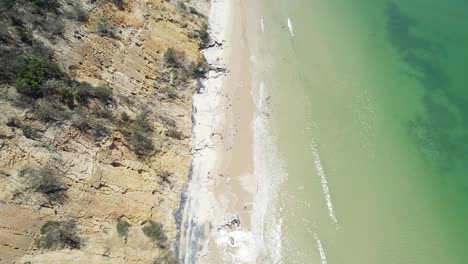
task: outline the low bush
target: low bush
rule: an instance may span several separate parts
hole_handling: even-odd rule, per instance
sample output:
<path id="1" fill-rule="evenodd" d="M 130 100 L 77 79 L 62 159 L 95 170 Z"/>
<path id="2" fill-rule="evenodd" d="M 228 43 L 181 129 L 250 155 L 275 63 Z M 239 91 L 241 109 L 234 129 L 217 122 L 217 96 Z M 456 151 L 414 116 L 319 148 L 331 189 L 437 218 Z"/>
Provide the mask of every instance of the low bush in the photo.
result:
<path id="1" fill-rule="evenodd" d="M 22 26 L 16 26 L 14 27 L 21 41 L 21 42 L 26 44 L 31 45 L 33 42 L 32 30 Z"/>
<path id="2" fill-rule="evenodd" d="M 174 67 L 178 65 L 178 59 L 173 49 L 174 48 L 168 48 L 164 54 L 163 58 L 164 58 L 165 63 L 169 66 Z"/>
<path id="3" fill-rule="evenodd" d="M 176 258 L 172 252 L 168 251 L 167 252 L 158 257 L 153 260 L 153 264 L 177 264 L 178 262 Z"/>
<path id="4" fill-rule="evenodd" d="M 128 221 L 124 220 L 122 217 L 118 219 L 116 227 L 118 234 L 122 237 L 127 238 L 129 231 L 129 227 L 130 229 L 131 225 Z"/>
<path id="5" fill-rule="evenodd" d="M 78 235 L 75 221 L 70 220 L 68 221 L 49 221 L 44 224 L 41 228 L 41 235 L 35 242 L 36 246 L 40 248 L 49 249 L 61 249 L 65 248 L 78 249 L 82 246 L 82 239 Z"/>
<path id="6" fill-rule="evenodd" d="M 107 0 L 117 6 L 119 9 L 123 9 L 125 6 L 125 0 Z"/>
<path id="7" fill-rule="evenodd" d="M 166 86 L 160 89 L 160 91 L 161 93 L 166 95 L 167 97 L 168 98 L 174 100 L 179 98 L 179 95 L 177 91 L 174 87 L 170 86 Z"/>
<path id="8" fill-rule="evenodd" d="M 192 78 L 203 78 L 206 74 L 209 69 L 209 65 L 204 56 L 202 56 L 195 62 L 190 63 L 187 69 Z"/>
<path id="9" fill-rule="evenodd" d="M 20 120 L 16 117 L 12 117 L 8 119 L 6 125 L 9 127 L 20 128 L 22 125 Z"/>
<path id="10" fill-rule="evenodd" d="M 141 160 L 142 159 L 146 157 L 151 153 L 153 153 L 154 149 L 155 149 L 152 140 L 142 133 L 137 131 L 134 131 L 128 140 L 129 142 L 132 146 L 133 150 Z"/>
<path id="11" fill-rule="evenodd" d="M 168 128 L 170 129 L 166 130 L 165 135 L 172 138 L 179 140 L 182 140 L 183 139 L 183 135 L 181 131 L 179 131 L 175 128 Z"/>
<path id="12" fill-rule="evenodd" d="M 16 1 L 17 0 L 1 0 L 0 3 L 0 12 L 2 12 L 3 13 L 8 11 L 15 5 Z"/>
<path id="13" fill-rule="evenodd" d="M 162 171 L 159 175 L 160 178 L 162 182 L 166 182 L 170 183 L 171 182 L 170 178 L 171 178 L 173 174 L 171 172 L 167 171 Z"/>
<path id="14" fill-rule="evenodd" d="M 67 189 L 66 185 L 64 184 L 58 176 L 51 171 L 47 169 L 37 169 L 27 168 L 21 171 L 20 175 L 25 178 L 30 188 L 36 192 L 43 194 L 48 200 L 50 204 L 62 203 L 66 197 L 65 193 Z"/>
<path id="15" fill-rule="evenodd" d="M 90 125 L 87 117 L 86 110 L 82 107 L 78 107 L 74 112 L 71 117 L 71 119 L 72 125 L 82 131 L 85 131 L 90 128 Z"/>
<path id="16" fill-rule="evenodd" d="M 78 3 L 73 4 L 73 8 L 68 12 L 67 17 L 70 19 L 76 20 L 80 22 L 87 22 L 89 18 L 89 14 L 88 13 L 83 7 L 81 3 L 77 2 Z"/>
<path id="17" fill-rule="evenodd" d="M 108 88 L 103 86 L 99 86 L 95 87 L 87 83 L 81 83 L 75 82 L 73 85 L 75 92 L 75 98 L 79 103 L 83 104 L 87 104 L 89 99 L 92 98 L 96 99 L 102 102 L 103 103 L 110 103 L 112 100 L 112 90 Z"/>
<path id="18" fill-rule="evenodd" d="M 127 113 L 126 112 L 122 112 L 121 115 L 121 119 L 124 123 L 125 122 L 129 121 L 129 117 Z"/>
<path id="19" fill-rule="evenodd" d="M 45 20 L 41 23 L 40 27 L 45 35 L 48 37 L 46 38 L 52 39 L 57 36 L 63 36 L 65 32 L 65 25 L 63 20 L 60 16 L 56 15 L 48 15 Z"/>
<path id="20" fill-rule="evenodd" d="M 162 225 L 159 223 L 150 220 L 147 225 L 142 228 L 142 230 L 145 236 L 149 238 L 160 247 L 163 248 L 166 246 L 166 242 L 167 238 L 162 229 Z"/>
<path id="21" fill-rule="evenodd" d="M 103 124 L 102 120 L 97 120 L 95 119 L 90 121 L 90 126 L 92 130 L 92 134 L 93 138 L 95 141 L 99 141 L 111 135 L 111 130 Z"/>
<path id="22" fill-rule="evenodd" d="M 59 0 L 28 0 L 32 3 L 39 9 L 42 11 L 50 11 L 54 12 L 58 10 L 61 6 Z"/>
<path id="23" fill-rule="evenodd" d="M 97 22 L 96 25 L 96 33 L 102 37 L 106 37 L 113 38 L 116 36 L 116 32 L 115 34 L 116 28 L 114 22 L 109 19 L 109 17 L 105 16 L 101 16 Z"/>
<path id="24" fill-rule="evenodd" d="M 41 138 L 42 136 L 40 131 L 28 125 L 22 125 L 21 128 L 22 131 L 24 136 L 29 139 L 36 140 L 42 139 Z"/>
<path id="25" fill-rule="evenodd" d="M 4 83 L 13 84 L 16 80 L 16 76 L 19 71 L 24 67 L 25 59 L 23 55 L 22 57 L 23 51 L 18 48 L 8 47 L 0 45 L 0 83 Z"/>
<path id="26" fill-rule="evenodd" d="M 40 131 L 34 128 L 29 125 L 23 123 L 16 117 L 12 117 L 14 118 L 9 118 L 6 124 L 8 127 L 12 127 L 21 129 L 25 137 L 30 139 L 37 140 L 41 138 L 41 136 Z"/>
<path id="27" fill-rule="evenodd" d="M 176 51 L 176 50 L 172 48 L 168 48 L 164 54 L 163 57 L 165 64 L 170 67 L 179 68 L 183 68 L 185 60 L 185 53 L 182 51 Z"/>
<path id="28" fill-rule="evenodd" d="M 34 109 L 34 113 L 37 118 L 45 122 L 62 121 L 70 118 L 72 114 L 73 113 L 69 110 L 68 110 L 62 105 L 55 101 L 42 101 L 42 102 L 35 105 Z"/>
<path id="29" fill-rule="evenodd" d="M 115 117 L 113 115 L 111 109 L 107 108 L 109 107 L 102 106 L 104 107 L 96 107 L 92 109 L 91 110 L 91 115 L 96 118 L 101 118 L 114 122 Z"/>
<path id="30" fill-rule="evenodd" d="M 119 131 L 123 134 L 131 146 L 133 150 L 141 160 L 154 152 L 154 145 L 151 139 L 152 135 L 153 129 L 148 119 L 147 114 L 145 112 L 138 115 L 134 120 L 130 120 L 124 123 L 123 126 L 119 127 Z"/>
<path id="31" fill-rule="evenodd" d="M 210 34 L 209 36 L 208 29 L 208 25 L 207 23 L 203 23 L 202 28 L 197 32 L 200 39 L 200 48 L 205 49 L 203 48 L 208 48 L 211 41 Z"/>

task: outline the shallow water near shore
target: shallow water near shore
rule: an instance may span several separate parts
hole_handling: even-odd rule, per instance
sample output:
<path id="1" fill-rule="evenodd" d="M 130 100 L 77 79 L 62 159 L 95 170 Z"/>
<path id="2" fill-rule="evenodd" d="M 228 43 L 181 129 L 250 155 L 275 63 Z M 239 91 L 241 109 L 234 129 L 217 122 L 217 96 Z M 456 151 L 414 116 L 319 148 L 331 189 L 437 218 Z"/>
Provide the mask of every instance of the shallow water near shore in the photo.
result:
<path id="1" fill-rule="evenodd" d="M 268 106 L 257 114 L 269 125 L 274 150 L 262 149 L 266 153 L 274 153 L 275 159 L 262 159 L 261 163 L 271 161 L 272 174 L 282 178 L 262 186 L 273 186 L 275 201 L 269 205 L 269 214 L 263 214 L 263 253 L 258 262 L 271 263 L 468 263 L 468 202 L 468 76 L 463 72 L 466 67 L 468 36 L 466 17 L 467 3 L 455 0 L 443 1 L 374 1 L 316 0 L 262 1 L 258 13 L 259 48 L 257 56 L 260 75 L 257 79 L 263 81 L 264 104 Z M 254 167 L 262 165 L 256 159 Z M 280 253 L 273 256 L 275 247 Z"/>

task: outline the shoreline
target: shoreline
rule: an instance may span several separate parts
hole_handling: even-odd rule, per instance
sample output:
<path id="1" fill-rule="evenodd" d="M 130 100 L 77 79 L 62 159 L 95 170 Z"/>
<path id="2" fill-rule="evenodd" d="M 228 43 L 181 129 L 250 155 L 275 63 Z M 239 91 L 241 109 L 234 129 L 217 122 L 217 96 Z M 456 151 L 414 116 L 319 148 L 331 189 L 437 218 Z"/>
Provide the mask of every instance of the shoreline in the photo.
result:
<path id="1" fill-rule="evenodd" d="M 179 259 L 186 263 L 255 263 L 259 249 L 252 232 L 251 219 L 256 186 L 254 174 L 253 143 L 253 124 L 256 111 L 252 90 L 251 55 L 246 35 L 247 20 L 233 20 L 247 14 L 242 0 L 228 3 L 214 0 L 211 3 L 209 22 L 209 31 L 212 45 L 202 52 L 211 68 L 206 79 L 201 80 L 201 86 L 199 92 L 193 96 L 192 132 L 193 160 L 189 183 L 185 193 L 185 203 L 181 208 L 180 239 L 178 249 Z"/>

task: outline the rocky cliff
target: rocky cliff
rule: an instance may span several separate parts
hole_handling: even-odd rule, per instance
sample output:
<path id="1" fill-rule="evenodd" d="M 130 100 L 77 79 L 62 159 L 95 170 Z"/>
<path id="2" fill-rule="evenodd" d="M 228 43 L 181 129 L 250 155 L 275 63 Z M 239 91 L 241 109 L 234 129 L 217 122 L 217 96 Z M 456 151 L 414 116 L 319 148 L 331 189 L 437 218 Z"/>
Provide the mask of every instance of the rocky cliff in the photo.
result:
<path id="1" fill-rule="evenodd" d="M 171 251 L 177 235 L 175 214 L 179 205 L 182 191 L 188 178 L 191 162 L 191 96 L 197 86 L 197 79 L 204 71 L 205 65 L 199 50 L 206 40 L 206 15 L 209 3 L 205 0 L 189 1 L 185 3 L 154 0 L 64 0 L 56 1 L 34 0 L 2 0 L 1 6 L 4 29 L 0 30 L 1 59 L 0 132 L 0 263 L 176 263 Z M 46 50 L 50 56 L 50 64 L 45 57 Z"/>

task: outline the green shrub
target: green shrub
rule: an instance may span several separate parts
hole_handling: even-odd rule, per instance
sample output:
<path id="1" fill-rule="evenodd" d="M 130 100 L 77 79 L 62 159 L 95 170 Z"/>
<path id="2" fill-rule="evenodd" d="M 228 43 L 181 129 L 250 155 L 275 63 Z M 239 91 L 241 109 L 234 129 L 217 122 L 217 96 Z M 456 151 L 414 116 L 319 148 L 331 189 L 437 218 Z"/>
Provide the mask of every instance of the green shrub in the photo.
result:
<path id="1" fill-rule="evenodd" d="M 131 225 L 128 221 L 124 220 L 122 217 L 118 219 L 116 227 L 117 231 L 120 236 L 125 238 L 127 237 L 129 232 L 129 227 L 130 229 Z"/>
<path id="2" fill-rule="evenodd" d="M 40 248 L 49 249 L 61 249 L 65 248 L 78 249 L 82 246 L 82 239 L 78 236 L 75 221 L 70 220 L 68 221 L 49 221 L 44 224 L 41 228 L 41 236 L 35 241 L 37 246 Z"/>
<path id="3" fill-rule="evenodd" d="M 43 83 L 47 80 L 55 78 L 60 78 L 61 74 L 58 68 L 52 63 L 47 63 L 42 59 L 36 56 L 32 56 L 27 58 L 25 64 L 20 71 L 16 80 L 16 87 L 18 92 L 29 96 L 36 97 L 41 97 L 41 87 Z"/>
<path id="4" fill-rule="evenodd" d="M 167 238 L 162 229 L 162 225 L 159 223 L 150 220 L 147 225 L 142 228 L 143 233 L 160 247 L 164 249 L 165 245 Z"/>
<path id="5" fill-rule="evenodd" d="M 35 191 L 42 194 L 48 198 L 49 203 L 53 204 L 58 203 L 62 203 L 66 197 L 65 193 L 67 189 L 66 185 L 64 184 L 58 176 L 51 171 L 47 169 L 37 169 L 27 168 L 21 171 L 20 175 L 25 178 L 28 183 L 30 188 Z"/>
<path id="6" fill-rule="evenodd" d="M 122 112 L 121 115 L 121 119 L 124 123 L 125 122 L 129 121 L 129 118 L 127 113 L 126 112 Z"/>

